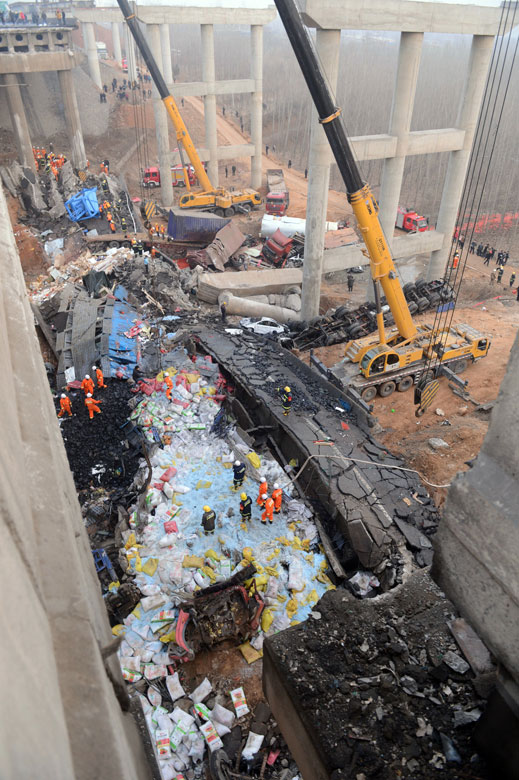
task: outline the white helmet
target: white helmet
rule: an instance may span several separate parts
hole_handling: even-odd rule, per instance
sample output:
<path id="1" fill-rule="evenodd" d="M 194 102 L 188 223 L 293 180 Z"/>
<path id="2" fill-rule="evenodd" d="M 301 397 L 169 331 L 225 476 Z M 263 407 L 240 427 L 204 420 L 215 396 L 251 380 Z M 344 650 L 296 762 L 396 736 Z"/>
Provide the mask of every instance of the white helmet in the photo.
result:
<path id="1" fill-rule="evenodd" d="M 278 489 L 279 488 L 279 484 L 278 483 L 274 483 L 274 489 Z"/>
<path id="2" fill-rule="evenodd" d="M 236 466 L 242 465 L 240 464 L 242 463 L 238 460 L 236 460 L 234 464 Z"/>
<path id="3" fill-rule="evenodd" d="M 86 374 L 85 377 L 85 379 L 90 379 L 90 375 Z"/>
<path id="4" fill-rule="evenodd" d="M 92 396 L 92 394 L 91 393 L 87 393 L 87 398 L 91 398 Z"/>
<path id="5" fill-rule="evenodd" d="M 263 494 L 261 498 L 264 500 L 265 500 L 269 497 L 268 496 L 267 494 Z"/>
<path id="6" fill-rule="evenodd" d="M 94 370 L 96 370 L 96 366 L 94 366 L 96 365 L 92 366 L 92 370 L 96 371 Z"/>
<path id="7" fill-rule="evenodd" d="M 61 396 L 61 398 L 65 398 L 67 397 L 65 393 L 62 393 Z"/>

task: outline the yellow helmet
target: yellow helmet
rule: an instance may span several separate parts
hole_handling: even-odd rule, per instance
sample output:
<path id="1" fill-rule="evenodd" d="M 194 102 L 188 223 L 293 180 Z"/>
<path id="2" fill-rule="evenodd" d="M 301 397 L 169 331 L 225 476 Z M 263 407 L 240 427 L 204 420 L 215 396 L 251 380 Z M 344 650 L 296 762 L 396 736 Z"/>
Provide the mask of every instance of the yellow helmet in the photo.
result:
<path id="1" fill-rule="evenodd" d="M 206 512 L 210 511 L 210 507 L 208 505 L 204 505 L 203 508 L 204 512 Z"/>
<path id="2" fill-rule="evenodd" d="M 290 388 L 289 386 L 285 386 L 284 390 L 286 391 L 284 392 L 291 392 Z"/>
<path id="3" fill-rule="evenodd" d="M 240 496 L 241 500 L 245 500 L 247 497 L 246 493 L 244 492 L 242 492 Z"/>

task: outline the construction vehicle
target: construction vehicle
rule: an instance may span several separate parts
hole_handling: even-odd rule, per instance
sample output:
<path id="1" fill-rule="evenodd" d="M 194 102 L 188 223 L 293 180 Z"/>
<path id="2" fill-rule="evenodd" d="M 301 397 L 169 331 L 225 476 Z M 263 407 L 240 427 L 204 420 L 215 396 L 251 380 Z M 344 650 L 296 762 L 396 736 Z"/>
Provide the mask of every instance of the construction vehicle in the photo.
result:
<path id="1" fill-rule="evenodd" d="M 170 93 L 141 30 L 135 13 L 131 10 L 128 0 L 117 0 L 119 6 L 131 32 L 176 131 L 182 168 L 187 168 L 182 155 L 185 150 L 202 190 L 201 192 L 188 192 L 179 199 L 179 208 L 187 209 L 209 210 L 221 216 L 231 217 L 237 211 L 245 212 L 263 203 L 260 194 L 252 189 L 237 190 L 229 191 L 222 187 L 214 188 L 198 154 L 174 99 Z"/>
<path id="2" fill-rule="evenodd" d="M 267 187 L 266 206 L 265 210 L 267 214 L 281 216 L 285 215 L 289 205 L 289 194 L 288 189 L 285 183 L 283 169 L 267 169 Z"/>
<path id="3" fill-rule="evenodd" d="M 490 345 L 490 338 L 463 324 L 433 328 L 427 325 L 417 326 L 414 322 L 394 265 L 392 257 L 378 217 L 378 204 L 368 184 L 363 181 L 340 117 L 341 110 L 336 105 L 320 66 L 312 41 L 303 23 L 293 0 L 274 0 L 317 110 L 319 120 L 326 134 L 345 185 L 349 200 L 365 244 L 374 286 L 377 333 L 346 343 L 346 354 L 340 366 L 341 380 L 366 401 L 373 399 L 377 392 L 386 398 L 396 389 L 401 392 L 417 384 L 414 401 L 420 405 L 416 413 L 421 414 L 430 405 L 438 388 L 437 376 L 443 373 L 455 379 L 455 375 L 465 370 L 469 364 L 487 355 Z M 383 308 L 385 302 L 389 307 L 396 327 L 386 333 Z M 338 375 L 339 367 L 333 372 Z M 380 287 L 385 297 L 383 301 Z"/>
<path id="4" fill-rule="evenodd" d="M 419 215 L 416 211 L 400 206 L 398 208 L 395 226 L 407 232 L 423 232 L 428 230 L 429 226 L 428 218 Z"/>
<path id="5" fill-rule="evenodd" d="M 171 174 L 173 186 L 185 187 L 189 188 L 196 183 L 196 178 L 193 166 L 191 165 L 184 167 L 180 164 L 171 166 Z M 161 186 L 160 168 L 153 166 L 145 168 L 142 183 L 144 187 L 155 188 Z M 186 175 L 188 182 L 186 185 Z"/>

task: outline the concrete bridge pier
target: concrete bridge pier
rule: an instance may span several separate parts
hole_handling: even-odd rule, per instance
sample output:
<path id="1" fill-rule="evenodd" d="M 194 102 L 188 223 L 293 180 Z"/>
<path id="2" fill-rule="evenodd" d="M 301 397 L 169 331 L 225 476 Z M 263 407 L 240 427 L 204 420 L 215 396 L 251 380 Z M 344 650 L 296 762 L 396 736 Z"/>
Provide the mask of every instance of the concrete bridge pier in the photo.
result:
<path id="1" fill-rule="evenodd" d="M 15 137 L 18 154 L 18 158 L 22 166 L 36 171 L 34 158 L 28 124 L 21 95 L 20 86 L 24 79 L 23 74 L 13 73 L 3 75 L 3 81 L 6 88 L 6 93 L 11 121 Z"/>
<path id="2" fill-rule="evenodd" d="M 71 148 L 71 158 L 73 166 L 78 169 L 82 169 L 86 168 L 86 154 L 82 132 L 76 96 L 74 88 L 72 74 L 70 70 L 58 71 L 58 77 L 63 100 L 65 119 L 66 126 Z"/>

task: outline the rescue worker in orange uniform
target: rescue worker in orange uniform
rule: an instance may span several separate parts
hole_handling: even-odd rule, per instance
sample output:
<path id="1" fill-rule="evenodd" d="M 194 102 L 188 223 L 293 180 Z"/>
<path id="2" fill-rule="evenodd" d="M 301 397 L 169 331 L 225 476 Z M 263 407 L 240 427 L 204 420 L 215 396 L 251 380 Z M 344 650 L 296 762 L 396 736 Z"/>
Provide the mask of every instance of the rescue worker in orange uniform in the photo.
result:
<path id="1" fill-rule="evenodd" d="M 262 508 L 264 507 L 264 502 L 263 497 L 268 491 L 268 484 L 266 479 L 262 474 L 261 478 L 261 482 L 259 487 L 259 491 L 257 500 L 257 504 Z"/>
<path id="2" fill-rule="evenodd" d="M 106 386 L 104 382 L 104 377 L 103 373 L 101 369 L 93 365 L 92 369 L 95 373 L 97 381 L 97 387 L 100 388 L 106 388 Z"/>
<path id="3" fill-rule="evenodd" d="M 81 384 L 81 388 L 87 396 L 88 393 L 92 394 L 94 389 L 94 383 L 90 376 L 91 375 L 86 374 Z"/>
<path id="4" fill-rule="evenodd" d="M 267 494 L 263 494 L 262 498 L 264 502 L 264 511 L 262 515 L 261 522 L 266 525 L 267 519 L 271 525 L 273 523 L 274 501 Z"/>
<path id="5" fill-rule="evenodd" d="M 151 252 L 151 257 L 154 258 L 157 256 L 157 251 L 155 247 L 153 246 L 152 245 Z"/>
<path id="6" fill-rule="evenodd" d="M 170 376 L 167 374 L 165 374 L 164 379 L 167 388 L 166 391 L 166 397 L 167 397 L 170 402 L 171 400 L 171 394 L 173 386 L 173 383 Z"/>
<path id="7" fill-rule="evenodd" d="M 93 419 L 95 413 L 102 413 L 97 404 L 102 403 L 102 401 L 94 399 L 91 393 L 88 393 L 85 399 L 85 406 L 87 407 L 89 414 L 89 419 Z"/>
<path id="8" fill-rule="evenodd" d="M 283 492 L 278 483 L 274 483 L 272 495 L 272 498 L 274 502 L 274 510 L 276 514 L 281 511 L 282 499 Z"/>
<path id="9" fill-rule="evenodd" d="M 160 234 L 161 238 L 164 238 L 165 236 L 166 229 L 164 225 L 161 225 L 160 228 Z"/>
<path id="10" fill-rule="evenodd" d="M 116 232 L 116 227 L 113 221 L 110 221 L 109 224 L 111 232 L 114 233 Z"/>
<path id="11" fill-rule="evenodd" d="M 70 418 L 72 416 L 71 403 L 70 399 L 63 393 L 60 398 L 60 412 L 58 413 L 58 417 L 63 417 L 65 413 L 69 413 L 68 414 Z"/>

